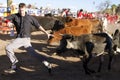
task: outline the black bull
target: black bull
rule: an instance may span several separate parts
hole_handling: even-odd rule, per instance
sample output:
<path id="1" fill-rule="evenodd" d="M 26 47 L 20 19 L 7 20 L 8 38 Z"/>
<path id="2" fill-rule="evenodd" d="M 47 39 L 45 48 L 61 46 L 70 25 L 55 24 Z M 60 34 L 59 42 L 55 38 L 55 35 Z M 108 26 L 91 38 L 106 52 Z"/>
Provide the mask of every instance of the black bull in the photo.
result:
<path id="1" fill-rule="evenodd" d="M 57 31 L 63 28 L 64 28 L 64 24 L 63 21 L 56 17 L 47 17 L 37 16 L 33 16 L 36 20 L 37 18 L 37 20 L 41 25 L 41 27 L 42 25 L 44 29 L 47 30 Z M 34 26 L 32 30 L 35 31 L 36 29 L 35 30 Z"/>
<path id="2" fill-rule="evenodd" d="M 100 72 L 102 64 L 102 55 L 107 54 L 104 52 L 107 52 L 109 56 L 109 60 L 108 67 L 109 71 L 111 69 L 111 65 L 113 54 L 114 53 L 112 47 L 112 39 L 105 33 L 98 33 L 94 34 L 90 34 L 79 36 L 73 36 L 68 34 L 64 35 L 63 36 L 60 42 L 60 44 L 58 48 L 57 49 L 57 53 L 60 53 L 66 50 L 67 49 L 71 49 L 69 48 L 73 49 L 78 52 L 81 53 L 81 51 L 84 52 L 83 59 L 83 67 L 85 71 L 86 74 L 89 74 L 95 72 L 95 71 L 88 68 L 88 64 L 90 60 L 93 56 L 101 56 L 99 57 L 100 59 L 100 63 L 98 68 L 98 72 Z"/>

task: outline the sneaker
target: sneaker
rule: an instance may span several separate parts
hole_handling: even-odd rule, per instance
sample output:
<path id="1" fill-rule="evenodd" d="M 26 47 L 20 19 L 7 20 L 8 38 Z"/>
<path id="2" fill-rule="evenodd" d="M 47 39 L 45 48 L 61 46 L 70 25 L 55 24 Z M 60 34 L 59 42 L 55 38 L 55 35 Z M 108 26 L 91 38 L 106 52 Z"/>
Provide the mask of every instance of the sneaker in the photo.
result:
<path id="1" fill-rule="evenodd" d="M 16 73 L 17 67 L 16 69 L 16 65 L 12 65 L 10 69 L 4 70 L 4 73 L 11 74 L 12 74 Z"/>
<path id="2" fill-rule="evenodd" d="M 51 74 L 52 65 L 48 62 L 47 61 L 43 61 L 43 63 L 48 70 L 49 73 Z"/>
<path id="3" fill-rule="evenodd" d="M 8 69 L 3 71 L 8 74 L 12 74 L 16 73 L 16 70 L 12 69 Z"/>

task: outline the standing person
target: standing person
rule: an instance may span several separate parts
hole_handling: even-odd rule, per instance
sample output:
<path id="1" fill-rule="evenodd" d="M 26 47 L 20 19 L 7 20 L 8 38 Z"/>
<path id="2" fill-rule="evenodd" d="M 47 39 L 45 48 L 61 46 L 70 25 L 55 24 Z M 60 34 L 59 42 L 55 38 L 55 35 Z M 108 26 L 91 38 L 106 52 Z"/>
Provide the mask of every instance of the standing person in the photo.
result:
<path id="1" fill-rule="evenodd" d="M 11 7 L 10 14 L 14 14 L 19 12 L 18 11 L 15 3 L 11 4 L 11 5 L 10 9 Z"/>
<path id="2" fill-rule="evenodd" d="M 10 7 L 11 9 L 10 10 L 10 14 L 14 14 L 18 13 L 18 11 L 15 3 L 12 3 Z M 10 36 L 14 36 L 14 25 L 10 27 Z"/>
<path id="3" fill-rule="evenodd" d="M 63 9 L 62 13 L 61 14 L 62 17 L 67 17 L 67 12 L 68 10 L 67 9 Z"/>
<path id="4" fill-rule="evenodd" d="M 77 17 L 78 19 L 82 19 L 83 17 L 83 9 L 80 9 L 77 13 Z"/>
<path id="5" fill-rule="evenodd" d="M 51 68 L 52 68 L 50 63 L 46 60 L 46 58 L 42 56 L 37 53 L 36 53 L 31 44 L 30 41 L 31 33 L 30 35 L 32 27 L 33 26 L 35 26 L 35 28 L 40 30 L 45 33 L 48 37 L 49 39 L 50 34 L 47 33 L 44 29 L 38 22 L 36 19 L 26 13 L 26 4 L 24 3 L 20 3 L 19 5 L 19 9 L 18 13 L 14 14 L 11 15 L 5 18 L 6 19 L 10 20 L 11 21 L 10 23 L 9 21 L 8 24 L 9 27 L 11 23 L 12 22 L 14 24 L 17 32 L 17 36 L 15 40 L 8 45 L 6 47 L 6 53 L 10 60 L 12 64 L 10 69 L 3 71 L 6 73 L 14 73 L 16 72 L 16 68 L 17 68 L 16 64 L 18 61 L 18 60 L 14 53 L 14 50 L 19 48 L 23 46 L 24 47 L 25 47 L 28 53 L 33 56 L 40 60 L 47 68 L 50 74 L 51 70 Z"/>

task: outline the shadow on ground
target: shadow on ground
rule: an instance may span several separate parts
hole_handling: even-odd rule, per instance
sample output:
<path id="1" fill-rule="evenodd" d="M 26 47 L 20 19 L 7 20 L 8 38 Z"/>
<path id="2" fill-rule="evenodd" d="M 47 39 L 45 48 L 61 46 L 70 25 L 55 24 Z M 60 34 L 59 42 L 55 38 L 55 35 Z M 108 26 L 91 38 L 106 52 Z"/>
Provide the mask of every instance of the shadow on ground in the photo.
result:
<path id="1" fill-rule="evenodd" d="M 25 48 L 20 48 L 20 50 L 16 50 L 15 53 L 18 58 L 19 62 L 17 65 L 19 66 L 19 67 L 16 74 L 10 75 L 3 75 L 3 70 L 7 69 L 10 67 L 10 63 L 8 57 L 4 54 L 6 53 L 2 54 L 4 50 L 0 51 L 1 56 L 0 54 L 0 80 L 114 80 L 119 80 L 120 78 L 120 57 L 119 59 L 120 55 L 119 54 L 114 57 L 114 60 L 112 66 L 112 70 L 110 71 L 107 70 L 107 66 L 108 58 L 109 57 L 105 56 L 103 65 L 102 69 L 100 73 L 96 73 L 91 75 L 86 75 L 82 66 L 82 62 L 78 55 L 73 55 L 75 54 L 71 51 L 68 51 L 63 54 L 61 54 L 61 56 L 56 55 L 52 55 L 55 51 L 56 46 L 51 46 L 47 45 L 46 41 L 46 36 L 42 34 L 35 34 L 37 35 L 33 35 L 32 40 L 32 44 L 35 49 L 39 54 L 39 55 L 46 56 L 47 56 L 49 61 L 51 62 L 53 66 L 52 75 L 49 75 L 47 70 L 41 62 L 35 58 L 28 55 L 24 49 Z M 94 69 L 97 70 L 98 64 L 98 58 L 93 58 L 90 63 L 89 66 L 89 67 Z M 7 41 L 11 41 L 12 37 L 10 37 L 7 35 L 2 35 L 1 40 Z"/>

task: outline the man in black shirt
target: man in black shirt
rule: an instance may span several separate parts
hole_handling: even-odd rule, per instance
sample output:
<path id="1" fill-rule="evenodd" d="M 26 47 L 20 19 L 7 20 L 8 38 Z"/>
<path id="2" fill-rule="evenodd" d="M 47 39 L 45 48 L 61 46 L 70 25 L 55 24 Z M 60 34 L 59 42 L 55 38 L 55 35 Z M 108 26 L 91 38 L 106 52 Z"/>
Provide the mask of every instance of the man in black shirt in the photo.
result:
<path id="1" fill-rule="evenodd" d="M 29 54 L 39 59 L 47 68 L 50 74 L 51 70 L 51 64 L 47 61 L 46 61 L 45 57 L 41 56 L 37 53 L 35 51 L 32 46 L 30 42 L 31 32 L 33 26 L 35 26 L 35 28 L 40 30 L 45 33 L 48 37 L 49 39 L 50 34 L 47 33 L 44 29 L 38 22 L 36 19 L 29 15 L 27 15 L 26 11 L 26 7 L 25 3 L 20 3 L 19 5 L 19 9 L 18 13 L 14 14 L 11 15 L 5 18 L 6 19 L 10 20 L 11 21 L 11 22 L 10 22 L 8 22 L 8 26 L 12 25 L 11 24 L 11 23 L 12 22 L 15 26 L 17 33 L 17 37 L 14 41 L 13 39 L 13 42 L 6 46 L 6 53 L 10 60 L 12 64 L 11 68 L 7 70 L 4 71 L 7 73 L 15 73 L 16 71 L 16 64 L 18 61 L 18 60 L 15 55 L 14 52 L 14 50 L 19 48 L 23 46 L 25 47 Z"/>

